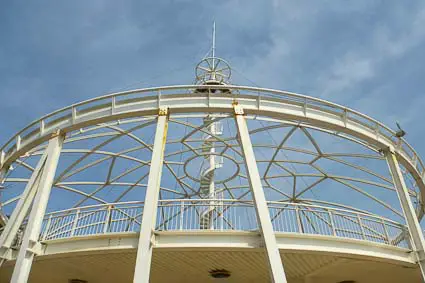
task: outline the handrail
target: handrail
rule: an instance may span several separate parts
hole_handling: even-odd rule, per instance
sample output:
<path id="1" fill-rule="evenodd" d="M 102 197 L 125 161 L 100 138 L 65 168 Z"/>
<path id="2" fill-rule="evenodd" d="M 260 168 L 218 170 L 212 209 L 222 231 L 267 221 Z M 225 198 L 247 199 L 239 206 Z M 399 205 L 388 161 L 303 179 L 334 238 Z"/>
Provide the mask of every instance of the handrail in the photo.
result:
<path id="1" fill-rule="evenodd" d="M 210 89 L 212 86 L 186 85 L 180 85 L 178 86 L 171 86 L 147 88 L 114 93 L 101 96 L 84 101 L 62 108 L 44 116 L 34 121 L 10 138 L 0 149 L 0 164 L 2 164 L 2 160 L 5 159 L 7 152 L 15 147 L 19 148 L 22 142 L 22 138 L 25 137 L 24 133 L 28 131 L 34 126 L 39 125 L 39 131 L 42 132 L 46 124 L 47 120 L 56 116 L 56 120 L 64 117 L 58 114 L 64 114 L 74 116 L 77 111 L 77 107 L 81 107 L 96 102 L 113 99 L 107 103 L 114 106 L 116 99 L 125 96 L 129 96 L 133 94 L 141 94 L 139 98 L 146 97 L 150 94 L 155 93 L 158 97 L 166 95 L 166 91 L 177 90 L 185 91 L 185 92 L 198 89 Z M 390 135 L 385 135 L 390 139 L 395 138 L 395 131 L 376 120 L 366 115 L 346 107 L 317 98 L 290 92 L 254 87 L 225 85 L 227 86 L 214 86 L 215 89 L 231 89 L 255 92 L 259 98 L 262 96 L 267 97 L 290 98 L 295 99 L 296 102 L 314 107 L 326 106 L 341 111 L 341 115 L 345 116 L 345 120 L 349 118 L 349 114 L 356 116 L 372 124 L 373 125 L 363 125 L 374 129 L 382 134 L 383 129 Z M 415 167 L 421 175 L 425 173 L 425 167 L 423 162 L 417 153 L 413 148 L 405 139 L 402 138 L 397 140 L 400 147 L 407 155 L 411 160 Z M 357 122 L 365 123 L 357 119 Z"/>
<path id="2" fill-rule="evenodd" d="M 354 210 L 344 209 L 312 204 L 297 203 L 281 201 L 282 202 L 274 201 L 267 201 L 268 204 L 283 205 L 287 205 L 305 207 L 316 208 L 320 209 L 337 211 L 339 212 L 354 213 L 365 216 L 375 217 L 392 223 L 398 225 L 399 223 L 393 220 L 377 215 L 365 212 Z M 76 207 L 62 210 L 54 211 L 45 214 L 45 218 L 49 217 L 50 215 L 67 214 L 71 213 L 76 210 L 98 208 L 112 206 L 135 205 L 139 205 L 143 206 L 144 202 L 142 201 L 127 201 L 125 202 L 105 203 L 80 207 Z M 163 205 L 163 204 L 176 202 L 201 202 L 218 201 L 223 202 L 238 203 L 249 204 L 253 205 L 253 200 L 222 199 L 204 199 L 169 199 L 159 200 L 159 203 Z"/>
<path id="3" fill-rule="evenodd" d="M 401 236 L 406 234 L 406 227 L 399 223 L 376 215 L 336 208 L 331 208 L 323 206 L 284 202 L 268 202 L 269 210 L 274 230 L 280 233 L 295 233 L 342 237 L 381 243 L 389 245 L 408 248 L 409 244 L 408 237 Z M 41 240 L 49 240 L 82 236 L 115 233 L 138 232 L 140 228 L 143 211 L 143 202 L 134 201 L 128 202 L 94 205 L 52 212 L 46 215 L 43 221 Z M 195 231 L 206 228 L 200 226 L 200 219 L 202 211 L 208 207 L 211 211 L 212 226 L 207 229 L 219 230 L 258 231 L 258 226 L 253 202 L 233 199 L 169 199 L 171 200 L 159 200 L 156 230 L 165 230 Z"/>

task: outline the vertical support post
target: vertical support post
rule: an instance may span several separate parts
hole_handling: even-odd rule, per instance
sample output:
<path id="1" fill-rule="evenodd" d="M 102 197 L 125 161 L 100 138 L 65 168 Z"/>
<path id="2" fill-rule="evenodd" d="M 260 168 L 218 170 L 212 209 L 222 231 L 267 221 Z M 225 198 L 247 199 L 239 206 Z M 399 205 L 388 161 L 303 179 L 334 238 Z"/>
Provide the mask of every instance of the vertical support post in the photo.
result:
<path id="1" fill-rule="evenodd" d="M 11 283 L 22 283 L 27 282 L 34 256 L 39 248 L 39 239 L 42 223 L 49 198 L 51 189 L 53 183 L 56 170 L 62 147 L 64 136 L 58 134 L 50 140 L 46 149 L 47 157 L 39 181 L 36 194 L 28 220 L 22 242 L 15 265 L 11 280 Z"/>
<path id="2" fill-rule="evenodd" d="M 333 217 L 332 211 L 330 210 L 328 210 L 330 222 L 331 227 L 333 235 L 333 236 L 337 236 L 336 229 Z"/>
<path id="3" fill-rule="evenodd" d="M 73 237 L 75 233 L 76 228 L 79 220 L 80 210 L 81 209 L 77 209 L 76 213 L 75 211 L 75 215 L 74 217 L 72 226 L 70 236 Z"/>
<path id="4" fill-rule="evenodd" d="M 48 221 L 45 228 L 44 232 L 42 236 L 42 239 L 43 241 L 47 239 L 49 231 L 51 224 L 52 219 L 52 215 L 51 213 L 48 219 Z"/>
<path id="5" fill-rule="evenodd" d="M 224 203 L 223 199 L 224 197 L 222 192 L 220 200 L 220 230 L 223 231 L 224 227 Z"/>
<path id="6" fill-rule="evenodd" d="M 183 229 L 184 213 L 184 201 L 181 202 L 180 211 L 180 231 L 184 230 Z"/>
<path id="7" fill-rule="evenodd" d="M 298 227 L 298 232 L 302 234 L 304 233 L 304 229 L 300 213 L 298 205 L 297 207 L 296 205 L 295 209 L 297 221 Z"/>
<path id="8" fill-rule="evenodd" d="M 6 176 L 8 169 L 9 168 L 3 167 L 2 169 L 1 164 L 0 162 L 0 190 L 3 189 L 4 180 Z M 1 210 L 1 205 L 2 205 L 0 202 L 0 212 Z M 1 190 L 0 192 L 0 197 L 1 195 Z"/>
<path id="9" fill-rule="evenodd" d="M 107 212 L 106 212 L 104 225 L 103 229 L 103 233 L 106 234 L 108 231 L 110 225 L 111 219 L 111 213 L 112 207 L 110 204 L 107 208 Z M 130 219 L 130 224 L 131 222 L 131 217 Z"/>
<path id="10" fill-rule="evenodd" d="M 19 200 L 0 237 L 0 267 L 5 260 L 10 259 L 10 249 L 15 239 L 18 232 L 23 221 L 27 215 L 33 201 L 35 195 L 37 191 L 37 187 L 39 182 L 40 176 L 44 168 L 47 157 L 47 149 L 41 157 L 28 182 Z"/>
<path id="11" fill-rule="evenodd" d="M 249 134 L 249 133 L 243 110 L 240 106 L 235 105 L 234 108 L 237 127 L 244 158 L 246 169 L 251 191 L 253 198 L 260 230 L 265 245 L 272 283 L 286 283 L 287 281 L 277 244 L 264 192 L 253 149 Z"/>
<path id="12" fill-rule="evenodd" d="M 3 181 L 7 173 L 7 168 L 3 167 L 2 169 L 1 167 L 0 174 L 0 184 L 3 184 Z"/>
<path id="13" fill-rule="evenodd" d="M 390 239 L 387 226 L 384 220 L 382 218 L 381 221 L 385 235 L 385 242 L 388 244 L 390 244 Z"/>
<path id="14" fill-rule="evenodd" d="M 6 155 L 4 151 L 2 151 L 4 150 L 0 151 L 0 168 L 2 168 L 2 170 L 6 168 L 4 167 L 3 166 L 5 160 L 5 157 Z"/>
<path id="15" fill-rule="evenodd" d="M 149 283 L 152 252 L 155 237 L 154 232 L 156 221 L 160 184 L 162 173 L 164 154 L 168 124 L 168 109 L 160 107 L 155 136 L 150 169 L 144 205 L 144 209 L 142 219 L 142 223 L 139 238 L 135 270 L 133 282 L 136 283 Z"/>
<path id="16" fill-rule="evenodd" d="M 366 240 L 366 235 L 363 224 L 361 218 L 359 214 L 357 214 L 357 219 L 359 226 L 361 230 L 361 235 L 363 240 Z"/>
<path id="17" fill-rule="evenodd" d="M 425 256 L 424 252 L 425 246 L 425 242 L 423 234 L 417 217 L 407 188 L 395 153 L 393 148 L 387 148 L 384 152 L 394 184 L 396 190 L 398 195 L 405 218 L 407 223 L 411 241 L 410 241 L 417 256 L 417 260 L 421 270 L 422 278 L 425 282 Z"/>
<path id="18" fill-rule="evenodd" d="M 7 168 L 1 168 L 1 159 L 0 162 L 0 196 L 0 198 L 2 193 L 1 191 L 3 188 L 4 179 L 7 173 Z M 3 215 L 2 210 L 2 205 L 0 201 L 0 227 L 6 226 L 7 220 L 5 219 L 7 219 L 5 215 Z M 0 260 L 1 262 L 1 257 Z"/>

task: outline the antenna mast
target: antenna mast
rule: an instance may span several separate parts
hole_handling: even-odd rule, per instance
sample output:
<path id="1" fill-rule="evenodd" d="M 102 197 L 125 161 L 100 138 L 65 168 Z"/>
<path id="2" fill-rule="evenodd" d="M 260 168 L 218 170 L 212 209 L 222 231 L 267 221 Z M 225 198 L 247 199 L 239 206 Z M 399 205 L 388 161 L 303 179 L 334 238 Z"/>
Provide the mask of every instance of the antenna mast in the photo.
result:
<path id="1" fill-rule="evenodd" d="M 212 63 L 214 70 L 215 68 L 215 45 L 216 29 L 216 25 L 214 20 L 213 24 L 212 39 Z M 215 72 L 213 75 L 214 78 L 212 79 L 215 79 Z"/>
<path id="2" fill-rule="evenodd" d="M 198 64 L 195 69 L 196 73 L 196 83 L 203 85 L 224 85 L 228 84 L 231 76 L 231 69 L 229 64 L 224 60 L 220 58 L 216 57 L 216 24 L 214 20 L 212 31 L 212 45 L 207 57 L 202 60 Z M 202 89 L 199 90 L 202 91 Z"/>

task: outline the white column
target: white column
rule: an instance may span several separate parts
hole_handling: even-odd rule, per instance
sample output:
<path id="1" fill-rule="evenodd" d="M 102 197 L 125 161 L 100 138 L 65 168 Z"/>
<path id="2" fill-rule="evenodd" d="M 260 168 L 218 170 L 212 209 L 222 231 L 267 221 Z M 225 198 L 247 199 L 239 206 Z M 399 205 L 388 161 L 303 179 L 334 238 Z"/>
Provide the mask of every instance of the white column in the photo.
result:
<path id="1" fill-rule="evenodd" d="M 396 155 L 392 149 L 388 149 L 384 152 L 386 157 L 386 158 L 392 177 L 401 205 L 405 218 L 407 223 L 412 245 L 414 250 L 417 255 L 417 259 L 422 275 L 423 279 L 425 283 L 425 256 L 424 252 L 425 244 L 424 236 L 417 217 L 407 188 L 397 159 Z"/>
<path id="2" fill-rule="evenodd" d="M 7 168 L 3 167 L 5 168 L 1 168 L 0 173 L 0 185 L 3 184 L 3 180 L 7 172 Z"/>
<path id="3" fill-rule="evenodd" d="M 261 234 L 263 238 L 267 255 L 272 282 L 279 283 L 285 283 L 287 282 L 283 266 L 277 245 L 269 212 L 264 192 L 253 149 L 247 125 L 242 108 L 238 106 L 235 106 L 236 121 L 241 145 L 243 151 L 246 168 L 249 182 L 255 205 L 257 217 Z"/>
<path id="4" fill-rule="evenodd" d="M 1 195 L 1 191 L 3 188 L 4 179 L 7 173 L 7 168 L 5 167 L 0 169 L 0 197 Z M 6 224 L 6 218 L 4 214 L 3 216 L 2 209 L 2 205 L 0 201 L 0 227 L 5 226 Z M 1 262 L 2 260 L 0 256 L 0 258 L 0 265 L 1 267 Z"/>
<path id="5" fill-rule="evenodd" d="M 34 256 L 40 249 L 39 237 L 43 219 L 47 205 L 56 170 L 62 147 L 64 137 L 62 135 L 58 135 L 50 140 L 46 150 L 47 157 L 38 181 L 37 190 L 25 230 L 24 234 L 12 276 L 11 283 L 23 283 L 27 282 L 30 272 Z"/>
<path id="6" fill-rule="evenodd" d="M 209 194 L 208 198 L 210 199 L 210 205 L 208 209 L 209 229 L 213 230 L 214 228 L 214 217 L 213 212 L 215 207 L 214 205 L 214 201 L 211 199 L 215 199 L 215 179 L 214 181 L 215 175 L 216 165 L 215 146 L 214 148 L 215 142 L 211 140 L 211 145 L 210 154 L 209 158 L 210 168 L 214 168 L 214 170 L 211 177 L 209 187 Z M 215 123 L 217 122 L 212 122 L 210 126 L 210 130 L 211 134 L 216 134 Z"/>
<path id="7" fill-rule="evenodd" d="M 11 252 L 10 248 L 14 241 L 16 237 L 20 227 L 23 221 L 27 215 L 33 201 L 35 195 L 37 191 L 37 186 L 42 171 L 46 161 L 47 155 L 47 150 L 41 157 L 28 182 L 23 192 L 20 196 L 19 200 L 10 217 L 0 237 L 0 267 L 4 261 L 11 258 Z"/>
<path id="8" fill-rule="evenodd" d="M 151 163 L 144 205 L 141 228 L 139 239 L 133 283 L 149 283 L 151 265 L 152 251 L 154 243 L 154 233 L 156 221 L 158 201 L 162 171 L 168 124 L 168 109 L 160 109 L 158 118 Z"/>

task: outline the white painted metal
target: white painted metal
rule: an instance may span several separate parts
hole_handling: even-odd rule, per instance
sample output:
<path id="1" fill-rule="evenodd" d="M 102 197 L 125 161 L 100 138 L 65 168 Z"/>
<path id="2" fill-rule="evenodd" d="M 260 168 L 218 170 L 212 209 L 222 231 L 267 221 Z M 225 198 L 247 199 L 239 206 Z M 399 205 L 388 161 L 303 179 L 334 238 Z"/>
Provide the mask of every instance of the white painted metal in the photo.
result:
<path id="1" fill-rule="evenodd" d="M 413 266 L 415 262 L 414 256 L 406 248 L 394 247 L 383 245 L 378 245 L 375 243 L 350 239 L 310 235 L 298 235 L 278 233 L 276 236 L 277 245 L 281 251 L 300 251 L 338 254 L 342 256 L 354 256 L 358 259 L 375 260 L 383 261 L 391 263 L 406 263 Z M 190 249 L 205 248 L 209 249 L 214 248 L 221 251 L 236 249 L 245 249 L 262 248 L 258 239 L 258 234 L 255 232 L 239 231 L 225 231 L 221 232 L 213 231 L 204 231 L 196 233 L 189 231 L 157 231 L 158 237 L 156 243 L 156 248 L 167 249 L 176 249 L 180 248 Z M 115 233 L 105 237 L 81 237 L 77 239 L 65 239 L 61 241 L 47 241 L 46 249 L 42 253 L 47 256 L 60 254 L 64 255 L 69 251 L 86 253 L 89 251 L 113 251 L 119 249 L 137 249 L 138 237 L 135 233 L 127 234 Z"/>
<path id="2" fill-rule="evenodd" d="M 396 188 L 397 192 L 401 205 L 407 224 L 413 247 L 417 256 L 417 260 L 422 274 L 422 278 L 425 283 L 425 241 L 423 233 L 414 208 L 403 177 L 397 157 L 392 148 L 387 148 L 384 153 L 386 157 L 390 172 L 392 176 L 394 184 Z"/>
<path id="3" fill-rule="evenodd" d="M 2 168 L 0 171 L 0 184 L 3 184 L 4 178 L 5 177 L 7 173 L 7 169 L 6 168 Z"/>
<path id="4" fill-rule="evenodd" d="M 18 202 L 4 230 L 0 236 L 0 266 L 4 261 L 10 257 L 10 249 L 13 243 L 16 238 L 21 225 L 27 215 L 32 203 L 37 190 L 38 183 L 47 158 L 47 150 L 41 157 L 36 167 L 23 192 L 20 197 Z"/>
<path id="5" fill-rule="evenodd" d="M 152 253 L 155 237 L 154 233 L 157 213 L 159 193 L 162 171 L 168 124 L 168 110 L 165 108 L 159 112 L 152 154 L 152 159 L 149 173 L 148 184 L 146 191 L 145 201 L 141 229 L 139 239 L 135 269 L 134 278 L 133 283 L 149 283 Z"/>
<path id="6" fill-rule="evenodd" d="M 4 183 L 4 179 L 7 173 L 7 168 L 1 168 L 0 171 L 0 231 L 1 233 L 1 229 L 6 225 L 7 221 L 7 217 L 3 214 L 2 209 L 2 205 L 1 201 L 2 191 L 4 189 L 3 185 Z M 0 257 L 0 265 L 1 267 L 1 262 L 2 260 Z M 0 254 L 1 252 L 1 244 L 0 246 Z"/>
<path id="7" fill-rule="evenodd" d="M 375 243 L 407 248 L 409 244 L 406 239 L 396 240 L 406 230 L 405 226 L 379 216 L 348 210 L 296 203 L 268 202 L 268 207 L 271 215 L 271 219 L 275 233 L 298 233 L 327 236 L 334 236 L 351 239 L 360 239 Z M 99 235 L 109 233 L 130 233 L 139 232 L 140 219 L 143 209 L 143 202 L 122 202 L 76 208 L 50 213 L 44 219 L 45 223 L 41 239 L 48 240 L 72 238 L 73 235 L 78 236 Z M 215 217 L 212 226 L 218 228 L 222 231 L 233 231 L 237 230 L 246 231 L 258 230 L 255 209 L 251 201 L 224 199 L 177 199 L 173 200 L 159 200 L 158 205 L 166 219 L 157 219 L 156 228 L 161 231 L 199 231 L 198 217 L 195 211 L 202 211 L 213 206 L 213 210 L 223 212 L 219 218 Z M 78 214 L 84 216 L 85 222 L 78 222 Z M 107 224 L 101 229 L 96 229 L 101 222 Z M 300 229 L 301 223 L 308 221 L 307 225 L 303 225 L 304 229 Z M 118 212 L 121 217 L 113 217 Z M 361 222 L 362 227 L 354 223 Z M 110 230 L 105 230 L 105 227 L 110 227 Z M 302 213 L 297 215 L 297 211 Z M 74 233 L 78 230 L 78 234 Z"/>
<path id="8" fill-rule="evenodd" d="M 277 174 L 264 174 L 262 182 L 278 194 L 277 200 L 281 200 L 278 204 L 268 203 L 274 232 L 312 234 L 341 237 L 405 247 L 409 239 L 403 233 L 404 226 L 397 223 L 390 223 L 379 217 L 370 217 L 355 208 L 308 199 L 304 193 L 316 188 L 322 181 L 336 182 L 359 193 L 398 215 L 403 214 L 387 202 L 362 189 L 363 184 L 387 190 L 395 191 L 390 177 L 347 161 L 344 157 L 360 157 L 386 160 L 378 152 L 383 148 L 394 146 L 397 159 L 415 179 L 411 188 L 406 188 L 407 194 L 417 198 L 416 181 L 424 199 L 424 184 L 422 178 L 425 173 L 423 163 L 412 148 L 402 139 L 397 141 L 390 129 L 362 114 L 328 102 L 291 93 L 262 89 L 233 86 L 198 86 L 161 87 L 159 88 L 133 91 L 111 95 L 74 105 L 46 116 L 17 134 L 9 143 L 1 148 L 0 168 L 11 165 L 35 172 L 24 157 L 42 155 L 45 147 L 39 143 L 46 141 L 53 130 L 62 129 L 70 135 L 73 141 L 81 141 L 103 137 L 112 140 L 124 135 L 138 143 L 136 147 L 116 152 L 112 150 L 103 151 L 101 146 L 91 149 L 68 149 L 62 150 L 67 153 L 80 153 L 86 156 L 103 156 L 85 165 L 79 159 L 59 174 L 54 186 L 83 196 L 83 201 L 90 199 L 102 204 L 102 211 L 94 207 L 92 212 L 82 208 L 78 211 L 72 210 L 68 216 L 58 213 L 45 219 L 47 228 L 41 238 L 45 240 L 114 232 L 138 232 L 140 221 L 135 215 L 141 216 L 143 205 L 127 208 L 125 203 L 116 204 L 130 189 L 146 187 L 146 174 L 138 180 L 123 181 L 119 179 L 138 169 L 150 166 L 150 161 L 135 157 L 132 153 L 140 149 L 152 150 L 151 146 L 130 131 L 137 129 L 119 126 L 154 119 L 160 105 L 174 109 L 171 121 L 203 133 L 209 132 L 204 126 L 190 122 L 184 122 L 182 118 L 202 119 L 210 115 L 226 120 L 234 110 L 232 103 L 238 103 L 246 111 L 246 118 L 269 122 L 269 126 L 253 129 L 250 134 L 281 128 L 289 128 L 289 134 L 278 142 L 263 146 L 273 151 L 288 150 L 312 156 L 312 161 L 278 158 L 278 154 L 255 161 L 270 168 L 281 163 L 307 165 L 317 170 L 313 173 L 301 173 L 288 171 Z M 247 224 L 243 210 L 250 210 L 255 215 L 252 204 L 239 202 L 245 195 L 232 195 L 232 191 L 242 189 L 249 193 L 247 182 L 240 186 L 211 179 L 206 190 L 210 194 L 201 202 L 185 201 L 173 203 L 159 202 L 161 213 L 156 224 L 159 230 L 199 230 L 199 212 L 204 210 L 216 213 L 205 230 L 210 230 L 218 227 L 222 230 L 249 230 L 258 229 L 257 223 L 251 226 Z M 160 190 L 174 193 L 176 198 L 186 198 L 199 196 L 198 186 L 183 181 L 188 175 L 185 169 L 182 176 L 169 165 L 185 166 L 186 162 L 172 161 L 176 154 L 184 154 L 191 151 L 196 156 L 202 149 L 197 146 L 188 149 L 166 154 L 163 163 L 176 180 L 177 188 L 160 188 Z M 340 137 L 375 151 L 369 154 L 347 153 L 334 153 L 321 150 L 320 145 L 309 133 L 310 129 Z M 210 161 L 222 157 L 234 162 L 237 172 L 230 178 L 247 178 L 238 169 L 244 162 L 240 147 L 234 146 L 237 136 L 219 137 L 215 133 L 212 140 L 217 140 L 216 150 L 210 150 Z M 336 162 L 375 177 L 370 179 L 336 175 L 321 169 L 320 159 Z M 68 178 L 105 161 L 108 166 L 105 180 L 74 180 Z M 304 133 L 313 145 L 314 149 L 292 149 L 285 142 L 297 128 Z M 354 211 L 347 213 L 328 208 L 322 210 L 300 204 L 288 205 L 281 202 L 296 199 L 306 204 L 318 203 Z M 280 190 L 279 185 L 273 187 L 269 179 L 292 177 L 294 181 L 291 193 Z M 97 193 L 108 186 L 124 187 L 123 193 L 116 199 L 109 200 Z M 115 162 L 120 160 L 139 164 L 115 177 Z M 189 134 L 183 138 L 170 139 L 166 142 L 172 144 L 190 142 L 202 142 L 202 138 L 195 138 Z M 314 177 L 318 180 L 302 189 L 299 185 L 303 177 Z M 14 175 L 5 181 L 11 182 L 30 183 L 30 179 Z M 214 195 L 213 191 L 228 194 L 232 205 Z M 217 88 L 238 93 L 237 99 L 220 91 L 212 94 Z M 77 187 L 84 186 L 96 186 L 95 190 L 87 193 Z M 258 151 L 263 147 L 262 141 L 250 146 Z M 20 199 L 16 197 L 5 201 L 2 205 L 8 205 Z M 77 220 L 82 217 L 88 220 L 86 227 Z M 105 214 L 106 207 L 113 203 L 114 207 Z M 230 151 L 236 157 L 231 157 L 226 150 Z M 418 210 L 420 219 L 424 211 Z M 41 179 L 38 174 L 35 184 Z M 214 161 L 209 166 L 214 168 Z M 5 253 L 4 258 L 11 258 Z M 421 251 L 418 257 L 423 258 Z"/>
<path id="9" fill-rule="evenodd" d="M 23 283 L 27 282 L 30 272 L 33 259 L 35 254 L 39 253 L 40 245 L 39 239 L 42 223 L 49 198 L 62 146 L 64 136 L 58 134 L 58 135 L 50 140 L 46 151 L 47 157 L 37 184 L 37 191 L 27 223 L 17 259 L 11 280 L 12 283 Z"/>
<path id="10" fill-rule="evenodd" d="M 287 283 L 286 277 L 273 230 L 273 228 L 262 184 L 250 138 L 248 129 L 243 110 L 241 107 L 236 105 L 235 108 L 235 117 L 241 146 L 243 151 L 245 164 L 252 195 L 254 200 L 257 218 L 261 234 L 264 241 L 272 281 L 276 283 Z"/>
<path id="11" fill-rule="evenodd" d="M 202 152 L 206 155 L 204 156 L 208 161 L 208 167 L 204 169 L 201 173 L 200 180 L 200 195 L 202 198 L 215 199 L 216 192 L 215 191 L 215 170 L 222 167 L 223 163 L 217 160 L 215 144 L 215 137 L 222 135 L 222 129 L 220 132 L 220 122 L 214 121 L 213 117 L 207 116 L 209 117 L 204 118 L 204 124 L 208 125 L 207 127 L 209 133 L 204 136 L 204 140 L 202 146 Z M 211 201 L 211 206 L 207 208 L 200 213 L 200 229 L 214 229 L 213 216 L 215 206 L 214 205 L 214 201 Z"/>
<path id="12" fill-rule="evenodd" d="M 213 28 L 212 41 L 212 66 L 215 66 L 215 52 L 216 46 L 215 42 L 216 38 L 216 24 L 214 20 L 213 24 Z M 215 80 L 216 80 L 216 76 L 214 71 L 212 79 Z"/>
<path id="13" fill-rule="evenodd" d="M 74 105 L 60 110 L 46 116 L 25 128 L 0 149 L 3 153 L 2 166 L 7 166 L 28 150 L 46 140 L 53 129 L 61 129 L 66 132 L 86 126 L 119 119 L 143 115 L 148 116 L 158 112 L 158 105 L 173 108 L 173 113 L 203 112 L 216 113 L 230 113 L 234 110 L 231 105 L 234 97 L 218 94 L 211 96 L 200 93 L 187 93 L 197 89 L 209 89 L 210 86 L 195 85 L 197 86 L 178 86 L 146 89 L 120 93 L 101 97 Z M 231 91 L 238 91 L 238 102 L 249 114 L 266 116 L 270 119 L 292 119 L 302 122 L 307 122 L 312 126 L 331 131 L 339 135 L 345 133 L 353 140 L 363 144 L 377 151 L 392 145 L 396 150 L 400 162 L 412 175 L 417 182 L 424 199 L 425 185 L 421 177 L 425 172 L 423 163 L 413 148 L 403 140 L 393 141 L 394 131 L 365 115 L 338 105 L 314 98 L 291 93 L 274 90 L 226 85 L 227 86 L 214 86 L 215 89 L 227 89 Z M 111 108 L 116 97 L 120 99 L 120 103 L 115 105 L 114 111 L 111 116 Z M 126 96 L 133 98 L 136 94 L 141 96 L 137 99 L 130 99 L 126 100 Z M 20 136 L 20 145 L 18 150 L 15 143 Z M 84 112 L 78 112 L 79 108 L 84 108 Z M 24 135 L 29 131 L 32 135 Z M 94 107 L 86 106 L 93 103 Z M 49 120 L 48 124 L 41 122 Z M 161 96 L 157 95 L 161 91 Z M 42 129 L 40 125 L 45 125 Z"/>

